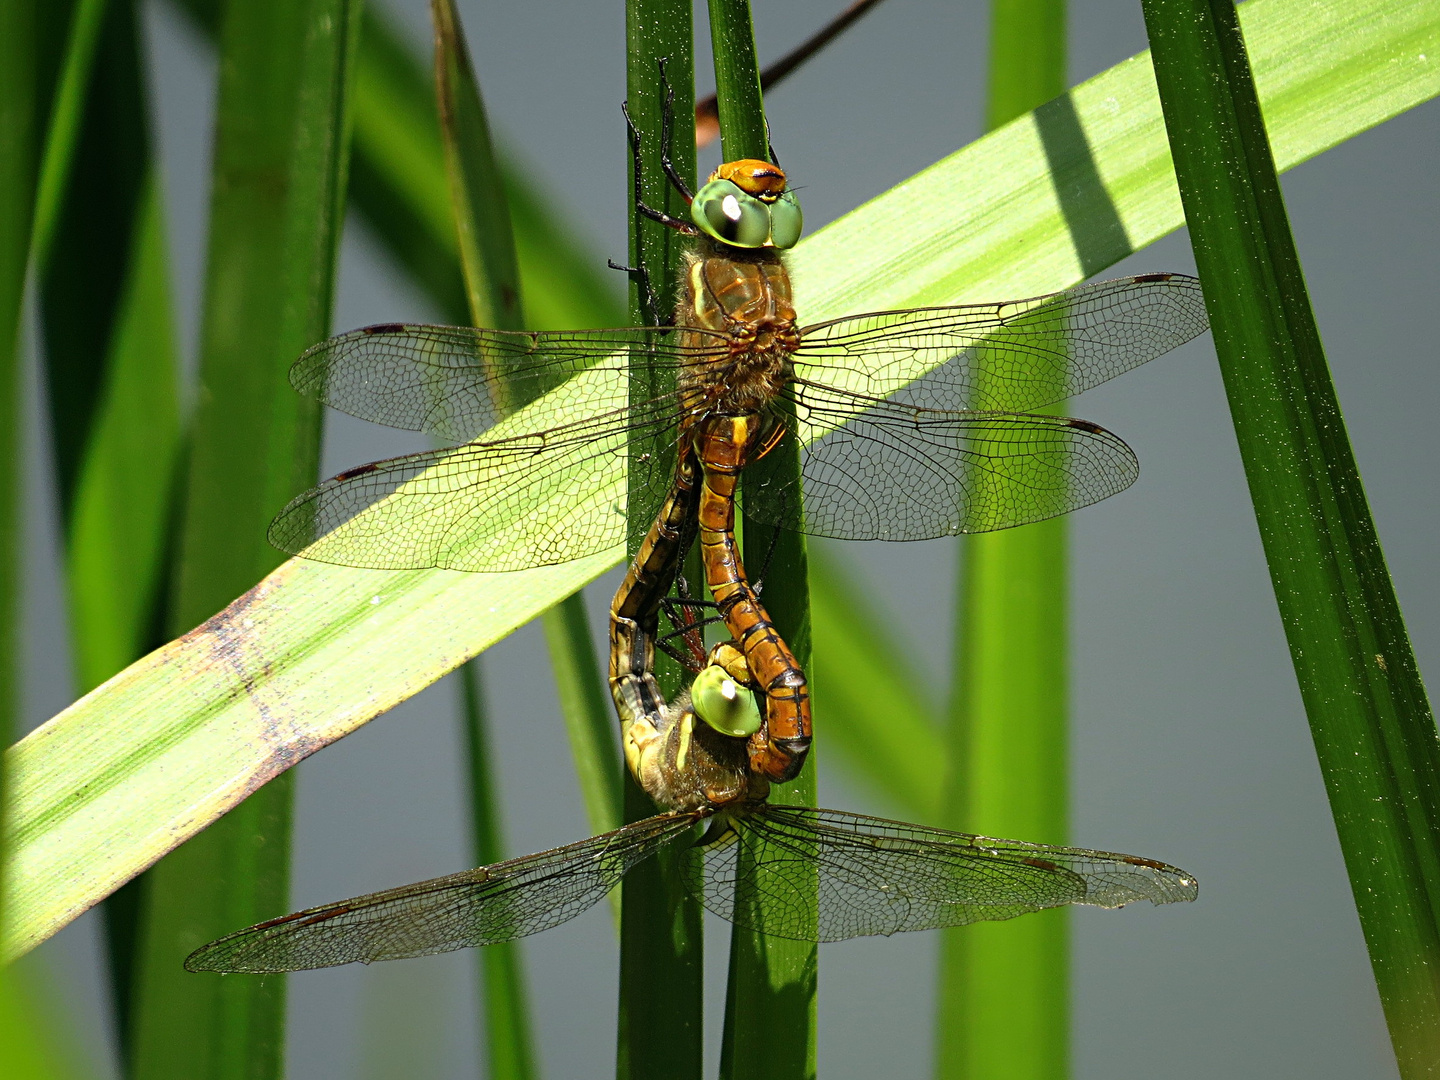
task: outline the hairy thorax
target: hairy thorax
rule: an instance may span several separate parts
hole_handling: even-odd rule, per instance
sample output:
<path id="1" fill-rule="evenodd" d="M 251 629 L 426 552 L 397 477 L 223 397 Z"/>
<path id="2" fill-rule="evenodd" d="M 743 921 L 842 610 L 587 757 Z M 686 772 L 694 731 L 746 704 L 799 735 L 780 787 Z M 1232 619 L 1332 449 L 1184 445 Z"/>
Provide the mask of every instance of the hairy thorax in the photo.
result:
<path id="1" fill-rule="evenodd" d="M 684 294 L 677 308 L 677 326 L 724 334 L 729 348 L 723 353 L 695 360 L 681 375 L 681 390 L 689 412 L 756 413 L 769 405 L 789 381 L 792 373 L 791 356 L 800 345 L 789 281 L 780 253 L 771 249 L 741 250 L 702 240 L 701 246 L 686 257 Z M 712 334 L 686 334 L 685 344 L 711 350 L 716 342 Z"/>

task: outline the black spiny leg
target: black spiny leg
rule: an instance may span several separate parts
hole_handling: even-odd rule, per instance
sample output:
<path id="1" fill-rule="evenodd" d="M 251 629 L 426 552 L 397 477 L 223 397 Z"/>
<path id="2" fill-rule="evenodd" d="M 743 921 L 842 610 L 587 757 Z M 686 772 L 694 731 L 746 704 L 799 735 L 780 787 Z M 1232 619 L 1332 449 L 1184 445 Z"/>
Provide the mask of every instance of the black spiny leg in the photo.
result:
<path id="1" fill-rule="evenodd" d="M 665 96 L 662 109 L 662 127 L 660 157 L 662 167 L 667 177 L 688 205 L 692 203 L 694 196 L 676 169 L 670 156 L 674 93 L 665 73 L 666 58 L 662 57 L 658 59 L 660 81 Z"/>
<path id="2" fill-rule="evenodd" d="M 656 639 L 656 647 L 693 674 L 698 674 L 705 664 L 706 652 L 704 641 L 704 628 L 723 623 L 723 617 L 719 615 L 714 601 L 695 599 L 690 595 L 688 585 L 683 575 L 677 575 L 678 597 L 664 597 L 660 602 L 661 610 L 674 629 Z M 678 650 L 672 643 L 677 639 L 683 641 L 687 651 Z M 710 611 L 710 615 L 701 617 L 698 612 Z"/>
<path id="3" fill-rule="evenodd" d="M 651 283 L 648 272 L 642 267 L 634 267 L 620 264 L 607 258 L 607 264 L 611 269 L 625 272 L 637 282 L 645 310 L 647 326 L 660 326 L 665 321 L 660 318 L 660 300 Z"/>
<path id="4" fill-rule="evenodd" d="M 754 579 L 752 587 L 757 597 L 762 593 L 765 579 L 771 566 L 772 561 L 778 546 L 778 540 L 783 527 L 779 525 L 775 525 L 772 529 L 769 543 L 759 573 Z M 789 495 L 782 497 L 781 506 L 782 510 L 778 518 L 783 519 L 785 502 Z"/>
<path id="5" fill-rule="evenodd" d="M 690 236 L 699 235 L 699 229 L 692 223 L 669 215 L 646 204 L 643 197 L 641 150 L 641 136 L 628 111 L 628 106 L 622 102 L 622 108 L 628 128 L 632 151 L 634 183 L 634 202 L 637 212 L 669 228 Z M 678 182 L 678 177 L 675 173 L 667 151 L 662 153 L 662 161 L 671 179 Z"/>

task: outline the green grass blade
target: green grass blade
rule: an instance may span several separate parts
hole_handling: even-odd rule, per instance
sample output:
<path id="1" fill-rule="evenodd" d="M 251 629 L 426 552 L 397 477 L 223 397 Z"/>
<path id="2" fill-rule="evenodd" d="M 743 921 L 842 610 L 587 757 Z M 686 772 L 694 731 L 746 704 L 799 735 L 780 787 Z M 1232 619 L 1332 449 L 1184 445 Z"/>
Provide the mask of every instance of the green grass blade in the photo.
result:
<path id="1" fill-rule="evenodd" d="M 721 1053 L 721 1076 L 726 1080 L 813 1077 L 816 1070 L 816 998 L 818 986 L 818 947 L 812 943 L 776 938 L 734 925 L 731 929 L 730 958 Z M 723 160 L 770 157 L 749 0 L 710 0 L 709 10 Z M 772 528 L 747 518 L 743 521 L 743 552 L 747 566 L 761 567 L 774 546 L 765 580 L 764 605 L 804 671 L 808 670 L 811 648 L 807 545 L 802 534 Z M 799 447 L 790 439 L 745 472 L 740 493 L 756 482 L 799 486 Z M 772 791 L 771 801 L 781 805 L 816 805 L 816 761 L 812 754 L 799 778 Z M 816 894 L 786 898 L 787 918 L 806 919 L 801 907 L 808 906 L 814 921 L 819 878 L 812 875 Z"/>
<path id="2" fill-rule="evenodd" d="M 1061 94 L 1067 86 L 1067 45 L 1065 0 L 992 0 L 985 120 L 985 130 L 994 130 Z"/>
<path id="3" fill-rule="evenodd" d="M 16 728 L 20 663 L 18 626 L 22 554 L 20 484 L 25 473 L 19 435 L 23 430 L 21 414 L 20 314 L 33 238 L 34 209 L 41 155 L 41 135 L 51 73 L 45 59 L 45 36 L 69 12 L 20 0 L 0 6 L 0 464 L 5 479 L 0 480 L 0 736 L 8 745 Z M 41 1006 L 33 968 L 14 965 L 0 967 L 0 1075 L 25 1080 L 54 1080 L 79 1074 L 63 1052 L 62 1032 Z M 6 777 L 0 772 L 0 808 L 7 804 Z"/>
<path id="4" fill-rule="evenodd" d="M 345 0 L 279 1 L 229 6 L 222 41 L 199 399 L 191 440 L 172 625 L 190 627 L 269 571 L 278 561 L 263 539 L 271 508 L 313 480 L 318 452 L 319 408 L 291 393 L 283 374 L 299 350 L 328 331 L 339 229 L 343 214 L 347 87 L 359 7 Z M 283 1071 L 284 979 L 197 979 L 180 968 L 184 956 L 198 944 L 241 925 L 284 912 L 287 905 L 291 784 L 271 785 L 157 867 L 149 882 L 137 981 L 132 1068 L 138 1078 L 277 1076 Z"/>
<path id="5" fill-rule="evenodd" d="M 484 1021 L 487 1076 L 496 1080 L 538 1076 L 521 953 L 517 942 L 503 942 L 477 950 L 484 988 Z M 463 707 L 465 715 L 471 801 L 474 858 L 479 866 L 494 864 L 506 858 L 493 780 L 494 772 L 482 678 L 478 662 L 470 662 L 461 670 Z"/>
<path id="6" fill-rule="evenodd" d="M 1145 0 L 1144 11 L 1177 174 L 1243 462 L 1271 575 L 1401 1076 L 1433 1076 L 1440 1049 L 1440 784 L 1440 739 L 1384 559 L 1328 369 L 1293 239 L 1238 20 L 1224 0 Z"/>
<path id="7" fill-rule="evenodd" d="M 620 978 L 616 1070 L 619 1080 L 698 1080 L 703 1067 L 703 925 L 700 908 L 688 896 L 681 881 L 678 850 L 668 850 L 638 866 L 627 875 L 621 886 Z M 627 108 L 641 135 L 645 203 L 681 218 L 688 210 L 663 174 L 660 161 L 663 98 L 659 62 L 664 57 L 666 79 L 674 94 L 673 115 L 683 121 L 672 125 L 670 155 L 675 168 L 694 190 L 695 154 L 690 118 L 694 105 L 691 5 L 687 0 L 626 0 Z M 630 209 L 630 265 L 644 270 L 659 301 L 653 313 L 632 282 L 631 319 L 641 323 L 653 316 L 667 322 L 675 304 L 682 239 L 679 234 L 637 213 Z M 626 493 L 627 556 L 632 556 L 658 510 L 659 500 L 638 483 Z M 626 772 L 623 783 L 623 814 L 628 823 L 655 814 L 655 805 Z M 675 448 L 668 432 L 646 440 L 632 440 L 627 453 L 633 462 L 649 454 L 662 463 L 673 463 Z M 679 691 L 683 676 L 677 664 L 657 653 L 656 677 L 668 697 Z M 674 390 L 673 373 L 669 382 L 632 380 L 629 393 L 634 402 Z M 633 190 L 627 167 L 625 191 Z"/>
<path id="8" fill-rule="evenodd" d="M 147 96 L 137 34 L 135 3 L 124 0 L 106 5 L 87 47 L 69 49 L 51 129 L 45 176 L 52 218 L 45 243 L 35 245 L 53 454 L 60 491 L 70 635 L 78 685 L 87 692 L 161 642 L 160 611 L 180 424 L 164 223 L 151 147 Z M 117 1032 L 123 1048 L 128 1046 L 138 884 L 106 903 L 106 925 Z M 66 102 L 68 87 L 86 86 L 79 102 Z M 80 63 L 96 69 L 84 77 L 72 71 Z"/>
<path id="9" fill-rule="evenodd" d="M 509 330 L 523 329 L 519 272 L 507 201 L 492 145 L 488 121 L 453 0 L 432 0 L 431 8 L 435 29 L 436 86 L 451 206 L 472 325 Z"/>
<path id="10" fill-rule="evenodd" d="M 956 650 L 950 691 L 949 776 L 943 800 L 944 824 L 960 830 L 1064 845 L 1068 836 L 1067 525 L 1063 517 L 1003 532 L 964 538 L 956 623 Z M 1061 1080 L 1068 1074 L 1068 911 L 1059 908 L 1022 919 L 945 931 L 942 938 L 937 1013 L 936 1076 L 942 1080 L 1026 1078 Z M 992 6 L 986 125 L 993 130 L 1059 96 L 1066 87 L 1066 16 L 1064 0 L 995 0 Z"/>
<path id="11" fill-rule="evenodd" d="M 434 76 L 401 38 L 389 16 L 372 4 L 364 12 L 355 79 L 349 198 L 400 264 L 421 284 L 448 321 L 461 323 L 470 317 L 451 201 L 444 145 L 439 124 Z"/>
<path id="12" fill-rule="evenodd" d="M 90 82 L 94 73 L 94 60 L 105 22 L 109 0 L 78 0 L 70 14 L 63 55 L 48 118 L 48 126 L 36 195 L 31 254 L 36 265 L 45 266 L 61 213 L 60 203 L 68 184 L 84 118 Z"/>
<path id="13" fill-rule="evenodd" d="M 522 300 L 516 254 L 503 182 L 498 171 L 479 85 L 472 67 L 460 19 L 453 0 L 432 0 L 437 95 L 453 216 L 457 235 L 471 324 L 515 331 L 523 327 Z M 519 942 L 501 942 L 480 951 L 478 959 L 484 984 L 486 1053 L 490 1077 L 519 1080 L 537 1075 Z M 464 712 L 470 756 L 470 784 L 477 859 L 482 866 L 504 860 L 499 811 L 494 795 L 487 725 L 479 668 L 474 661 L 464 669 Z M 577 593 L 561 605 L 579 606 L 579 618 L 584 619 L 583 598 Z M 545 616 L 547 624 L 564 616 L 553 608 Z M 572 673 L 577 665 L 570 664 L 561 670 Z"/>
<path id="14" fill-rule="evenodd" d="M 367 7 L 356 75 L 350 200 L 400 262 L 421 282 L 449 319 L 461 321 L 465 310 L 454 227 L 448 212 L 444 158 L 431 81 L 382 11 Z M 550 215 L 532 177 L 497 149 L 497 163 L 506 191 L 528 324 L 549 329 L 619 325 L 625 316 L 604 276 L 603 262 L 580 251 L 565 230 Z"/>
<path id="15" fill-rule="evenodd" d="M 21 369 L 20 332 L 40 154 L 42 91 L 38 53 L 41 28 L 40 5 L 32 0 L 17 0 L 0 6 L 0 743 L 9 746 L 17 733 L 20 684 L 20 591 L 22 546 L 21 487 L 24 475 L 21 439 Z M 10 840 L 5 830 L 11 798 L 10 763 L 0 761 L 0 924 L 4 923 Z M 0 1006 L 0 1022 L 10 1026 L 19 1017 L 8 996 Z"/>
<path id="16" fill-rule="evenodd" d="M 937 718 L 943 715 L 925 680 L 900 645 L 861 580 L 851 576 L 826 546 L 810 548 L 810 593 L 813 651 L 809 672 L 814 685 L 814 713 L 822 719 L 824 748 L 831 761 L 842 757 L 860 782 L 892 805 L 896 816 L 919 821 L 938 821 L 943 774 L 940 764 L 949 756 Z"/>
<path id="17" fill-rule="evenodd" d="M 38 65 L 39 5 L 31 0 L 20 0 L 0 6 L 0 463 L 0 573 L 0 730 L 9 744 L 16 724 L 18 688 L 18 619 L 20 536 L 20 399 L 19 338 L 39 161 L 41 91 Z M 0 772 L 0 806 L 6 788 Z"/>
<path id="18" fill-rule="evenodd" d="M 431 296 L 456 322 L 469 318 L 476 325 L 507 327 L 469 306 L 454 314 L 451 294 L 460 247 L 450 213 L 436 214 L 435 202 L 445 202 L 447 166 L 435 106 L 419 68 L 389 22 L 379 12 L 367 8 L 357 69 L 351 193 L 353 202 L 401 262 L 425 285 Z M 483 238 L 509 233 L 511 250 L 504 289 L 517 290 L 524 316 L 508 327 L 576 328 L 619 324 L 623 317 L 591 265 L 553 223 L 529 185 L 515 182 L 509 167 L 493 145 L 482 164 L 490 190 L 484 201 L 502 201 L 509 209 L 499 230 L 475 230 Z M 592 831 L 605 832 L 620 824 L 620 761 L 604 683 L 588 633 L 584 598 L 576 593 L 542 615 L 562 709 Z"/>
<path id="19" fill-rule="evenodd" d="M 492 142 L 476 78 L 465 53 L 464 40 L 453 5 L 437 2 L 433 5 L 437 29 L 437 82 L 443 140 L 471 324 L 508 330 L 522 330 L 529 321 L 525 313 L 528 300 L 520 274 L 505 178 Z M 595 832 L 607 831 L 618 818 L 618 798 L 608 804 L 600 793 L 617 792 L 621 765 L 603 682 L 588 631 L 588 618 L 583 593 L 568 596 L 542 616 L 565 721 L 571 737 L 574 761 Z M 509 403 L 512 409 L 528 403 L 517 399 Z"/>
<path id="20" fill-rule="evenodd" d="M 411 695 L 621 560 L 619 547 L 574 563 L 509 575 L 365 571 L 292 560 L 203 626 L 148 656 L 47 723 L 10 751 L 16 790 L 10 906 L 0 956 L 25 951 L 294 762 Z M 1105 264 L 1081 260 L 1054 191 L 1053 168 L 1084 198 L 1111 198 L 1124 235 L 1103 234 L 1105 257 L 1119 257 L 1178 226 L 1183 220 L 1147 55 L 1110 69 L 1066 95 L 1071 117 L 1084 145 L 1054 142 L 1047 157 L 1033 113 L 979 140 L 804 241 L 794 253 L 798 309 L 817 320 L 859 310 L 1030 294 L 1061 288 Z M 1440 51 L 1440 9 L 1411 0 L 1364 3 L 1252 0 L 1241 12 L 1279 166 L 1291 166 L 1440 92 L 1440 66 L 1418 59 Z M 597 505 L 622 497 L 624 478 L 617 463 L 614 487 L 596 489 Z M 856 731 L 859 740 L 884 737 L 884 716 L 870 716 L 871 731 Z"/>

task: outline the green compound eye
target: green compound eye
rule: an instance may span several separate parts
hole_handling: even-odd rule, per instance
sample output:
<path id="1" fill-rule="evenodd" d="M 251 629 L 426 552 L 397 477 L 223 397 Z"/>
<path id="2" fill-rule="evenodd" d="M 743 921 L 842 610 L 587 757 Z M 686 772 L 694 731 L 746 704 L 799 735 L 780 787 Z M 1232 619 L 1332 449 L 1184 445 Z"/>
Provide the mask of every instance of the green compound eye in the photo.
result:
<path id="1" fill-rule="evenodd" d="M 715 180 L 706 184 L 695 197 L 691 206 L 692 221 L 705 233 L 727 244 L 744 248 L 757 248 L 767 246 L 771 232 L 771 209 L 758 199 L 745 193 L 733 182 L 726 180 Z"/>
<path id="2" fill-rule="evenodd" d="M 761 727 L 762 718 L 753 694 L 730 678 L 720 666 L 712 665 L 706 667 L 696 678 L 691 686 L 692 705 L 697 716 L 719 733 L 736 737 L 749 737 Z"/>
<path id="3" fill-rule="evenodd" d="M 781 250 L 793 247 L 799 240 L 803 226 L 803 214 L 794 192 L 786 191 L 769 208 L 771 219 L 771 241 L 774 247 Z"/>

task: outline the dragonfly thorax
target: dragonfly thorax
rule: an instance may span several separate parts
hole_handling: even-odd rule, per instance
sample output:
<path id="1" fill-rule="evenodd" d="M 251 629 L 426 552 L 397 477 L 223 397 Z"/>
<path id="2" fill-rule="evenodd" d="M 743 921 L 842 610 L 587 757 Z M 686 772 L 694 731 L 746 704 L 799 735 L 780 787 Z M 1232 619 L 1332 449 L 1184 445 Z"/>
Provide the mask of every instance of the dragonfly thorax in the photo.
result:
<path id="1" fill-rule="evenodd" d="M 682 390 L 693 404 L 729 414 L 757 411 L 772 402 L 792 377 L 792 356 L 800 342 L 788 275 L 779 252 L 771 250 L 739 251 L 706 240 L 688 256 L 684 280 L 686 288 L 677 310 L 677 324 L 682 328 L 705 332 L 686 335 L 685 344 L 694 350 L 694 359 L 682 375 Z"/>

